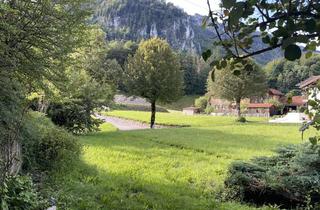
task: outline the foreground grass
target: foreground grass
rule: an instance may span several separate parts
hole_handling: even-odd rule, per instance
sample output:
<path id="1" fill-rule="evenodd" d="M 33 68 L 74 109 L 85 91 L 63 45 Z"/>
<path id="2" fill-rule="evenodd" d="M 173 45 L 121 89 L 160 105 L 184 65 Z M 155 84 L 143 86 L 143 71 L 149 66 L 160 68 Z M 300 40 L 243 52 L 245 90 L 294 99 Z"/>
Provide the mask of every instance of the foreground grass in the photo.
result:
<path id="1" fill-rule="evenodd" d="M 217 192 L 221 189 L 229 164 L 236 160 L 246 160 L 255 156 L 270 155 L 277 146 L 301 142 L 297 125 L 272 125 L 264 123 L 262 119 L 251 119 L 250 123 L 242 124 L 234 123 L 233 118 L 223 117 L 187 117 L 177 113 L 158 115 L 158 120 L 166 124 L 187 124 L 192 126 L 187 128 L 176 128 L 156 130 L 146 130 L 121 132 L 109 125 L 104 124 L 101 132 L 81 137 L 81 141 L 84 145 L 82 161 L 72 173 L 63 175 L 57 174 L 56 178 L 60 184 L 56 196 L 67 204 L 61 209 L 209 209 L 251 209 L 251 207 L 234 203 L 221 203 L 214 199 Z M 110 114 L 143 120 L 150 114 L 141 112 L 113 112 Z"/>

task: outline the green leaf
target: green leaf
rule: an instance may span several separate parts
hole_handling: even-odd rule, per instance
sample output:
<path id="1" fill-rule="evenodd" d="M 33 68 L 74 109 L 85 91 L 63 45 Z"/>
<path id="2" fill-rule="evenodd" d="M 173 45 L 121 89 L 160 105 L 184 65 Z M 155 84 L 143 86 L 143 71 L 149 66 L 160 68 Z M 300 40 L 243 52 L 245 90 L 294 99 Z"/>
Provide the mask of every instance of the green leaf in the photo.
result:
<path id="1" fill-rule="evenodd" d="M 301 54 L 301 50 L 300 47 L 294 44 L 292 44 L 290 45 L 285 48 L 285 52 L 284 55 L 287 60 L 293 61 L 300 58 L 302 53 Z"/>
<path id="2" fill-rule="evenodd" d="M 253 70 L 253 65 L 249 64 L 245 65 L 244 69 L 248 72 L 254 71 Z"/>
<path id="3" fill-rule="evenodd" d="M 227 61 L 226 60 L 222 60 L 220 65 L 221 65 L 222 68 L 225 68 L 227 65 Z"/>
<path id="4" fill-rule="evenodd" d="M 211 68 L 212 67 L 214 67 L 220 62 L 216 60 L 210 63 Z"/>
<path id="5" fill-rule="evenodd" d="M 312 51 L 308 51 L 305 55 L 306 60 L 307 59 L 311 57 L 312 57 L 313 53 Z"/>
<path id="6" fill-rule="evenodd" d="M 236 1 L 237 0 L 222 0 L 222 5 L 223 7 L 228 9 L 235 5 Z"/>
<path id="7" fill-rule="evenodd" d="M 267 35 L 263 37 L 262 40 L 263 43 L 268 44 L 270 43 L 270 37 Z"/>
<path id="8" fill-rule="evenodd" d="M 241 71 L 237 69 L 233 71 L 233 73 L 235 76 L 239 76 L 241 73 Z"/>
<path id="9" fill-rule="evenodd" d="M 278 30 L 274 31 L 273 34 L 274 36 L 279 37 L 288 37 L 289 35 L 288 30 L 287 29 L 283 27 L 279 27 Z"/>
<path id="10" fill-rule="evenodd" d="M 301 35 L 294 37 L 290 37 L 286 39 L 284 39 L 282 47 L 284 49 L 291 44 L 293 44 L 298 42 L 303 43 L 307 43 L 309 40 L 307 36 L 303 35 Z"/>
<path id="11" fill-rule="evenodd" d="M 310 32 L 314 32 L 316 29 L 316 25 L 317 27 L 316 21 L 314 19 L 310 19 L 306 21 L 305 24 L 306 31 Z"/>
<path id="12" fill-rule="evenodd" d="M 205 61 L 209 60 L 207 59 L 210 58 L 212 54 L 211 50 L 208 49 L 208 50 L 202 53 L 202 56 Z"/>
<path id="13" fill-rule="evenodd" d="M 4 210 L 9 210 L 9 208 L 7 202 L 3 199 L 2 198 L 1 205 L 1 209 Z"/>
<path id="14" fill-rule="evenodd" d="M 278 38 L 276 37 L 272 37 L 270 41 L 270 45 L 273 46 L 277 45 L 278 43 Z"/>
<path id="15" fill-rule="evenodd" d="M 305 50 L 315 51 L 317 46 L 317 43 L 315 41 L 311 41 L 313 42 L 308 43 L 305 48 Z"/>
<path id="16" fill-rule="evenodd" d="M 263 23 L 261 23 L 259 29 L 260 27 L 260 31 L 265 31 L 266 29 L 267 24 Z"/>

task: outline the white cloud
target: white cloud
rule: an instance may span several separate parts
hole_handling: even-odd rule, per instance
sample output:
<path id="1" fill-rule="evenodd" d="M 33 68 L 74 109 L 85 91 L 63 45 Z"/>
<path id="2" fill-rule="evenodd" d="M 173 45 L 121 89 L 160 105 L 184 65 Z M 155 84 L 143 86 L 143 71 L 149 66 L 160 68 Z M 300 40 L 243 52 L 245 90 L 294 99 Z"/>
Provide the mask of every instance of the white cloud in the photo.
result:
<path id="1" fill-rule="evenodd" d="M 208 11 L 207 0 L 167 0 L 165 1 L 170 2 L 179 7 L 185 10 L 188 14 L 193 15 L 197 13 L 203 15 L 207 15 L 208 13 Z M 210 0 L 212 10 L 216 10 L 220 8 L 219 7 L 220 0 Z"/>

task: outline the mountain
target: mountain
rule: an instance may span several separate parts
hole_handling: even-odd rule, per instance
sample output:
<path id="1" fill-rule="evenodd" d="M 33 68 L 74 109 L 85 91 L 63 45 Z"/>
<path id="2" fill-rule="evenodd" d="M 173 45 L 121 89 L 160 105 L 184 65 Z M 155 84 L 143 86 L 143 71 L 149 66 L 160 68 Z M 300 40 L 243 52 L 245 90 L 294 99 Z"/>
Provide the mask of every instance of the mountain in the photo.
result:
<path id="1" fill-rule="evenodd" d="M 209 48 L 214 48 L 212 38 L 215 37 L 215 32 L 211 29 L 203 29 L 201 25 L 203 17 L 199 15 L 190 16 L 181 9 L 175 6 L 171 3 L 167 3 L 163 0 L 97 0 L 94 6 L 94 14 L 92 18 L 93 23 L 101 25 L 107 35 L 106 40 L 128 40 L 137 41 L 154 37 L 158 37 L 165 38 L 172 47 L 177 50 L 190 52 L 200 54 L 205 50 Z M 255 58 L 259 64 L 264 64 L 273 59 L 281 57 L 282 55 L 281 51 L 276 50 L 271 52 L 256 56 Z M 259 40 L 254 41 L 253 49 L 259 49 L 265 45 Z"/>
<path id="2" fill-rule="evenodd" d="M 202 18 L 200 15 L 192 16 L 188 15 L 184 11 L 170 3 L 166 4 L 165 1 L 155 0 L 118 0 L 114 1 L 110 0 L 100 0 L 95 7 L 95 13 L 93 17 L 93 22 L 100 24 L 107 34 L 107 40 L 127 40 L 138 41 L 152 37 L 159 37 L 166 38 L 173 48 L 185 51 L 199 53 L 206 49 L 211 37 L 215 34 L 209 30 L 202 30 L 201 25 Z"/>

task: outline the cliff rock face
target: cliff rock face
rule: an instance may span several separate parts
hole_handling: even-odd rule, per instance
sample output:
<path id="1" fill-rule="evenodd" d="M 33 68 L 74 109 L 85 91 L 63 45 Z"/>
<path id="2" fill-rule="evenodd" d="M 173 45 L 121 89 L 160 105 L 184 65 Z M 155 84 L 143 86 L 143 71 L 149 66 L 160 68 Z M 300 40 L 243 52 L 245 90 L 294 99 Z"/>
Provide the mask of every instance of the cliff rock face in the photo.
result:
<path id="1" fill-rule="evenodd" d="M 200 54 L 205 50 L 209 48 L 214 48 L 212 38 L 215 37 L 215 32 L 211 29 L 203 29 L 201 25 L 203 17 L 199 15 L 190 16 L 184 12 L 184 11 L 170 3 L 167 3 L 163 0 L 97 0 L 94 6 L 94 15 L 91 22 L 101 25 L 107 34 L 107 40 L 129 40 L 138 42 L 144 39 L 148 39 L 152 37 L 160 37 L 166 39 L 171 46 L 177 50 Z M 261 55 L 259 55 L 254 57 L 257 62 L 261 64 L 265 64 L 269 61 L 283 56 L 283 53 L 279 50 L 274 50 Z M 266 45 L 262 43 L 260 39 L 255 39 L 253 46 L 251 51 L 265 47 Z"/>
<path id="2" fill-rule="evenodd" d="M 189 52 L 200 53 L 205 49 L 210 37 L 214 36 L 213 32 L 209 30 L 203 30 L 201 27 L 202 16 L 190 16 L 180 9 L 171 4 L 167 4 L 163 1 L 155 0 L 119 0 L 115 1 L 107 0 L 101 0 L 103 1 L 98 1 L 95 7 L 95 14 L 92 21 L 101 25 L 106 32 L 108 40 L 126 40 L 139 41 L 143 39 L 147 39 L 153 37 L 159 37 L 167 39 L 167 40 L 173 48 Z"/>

